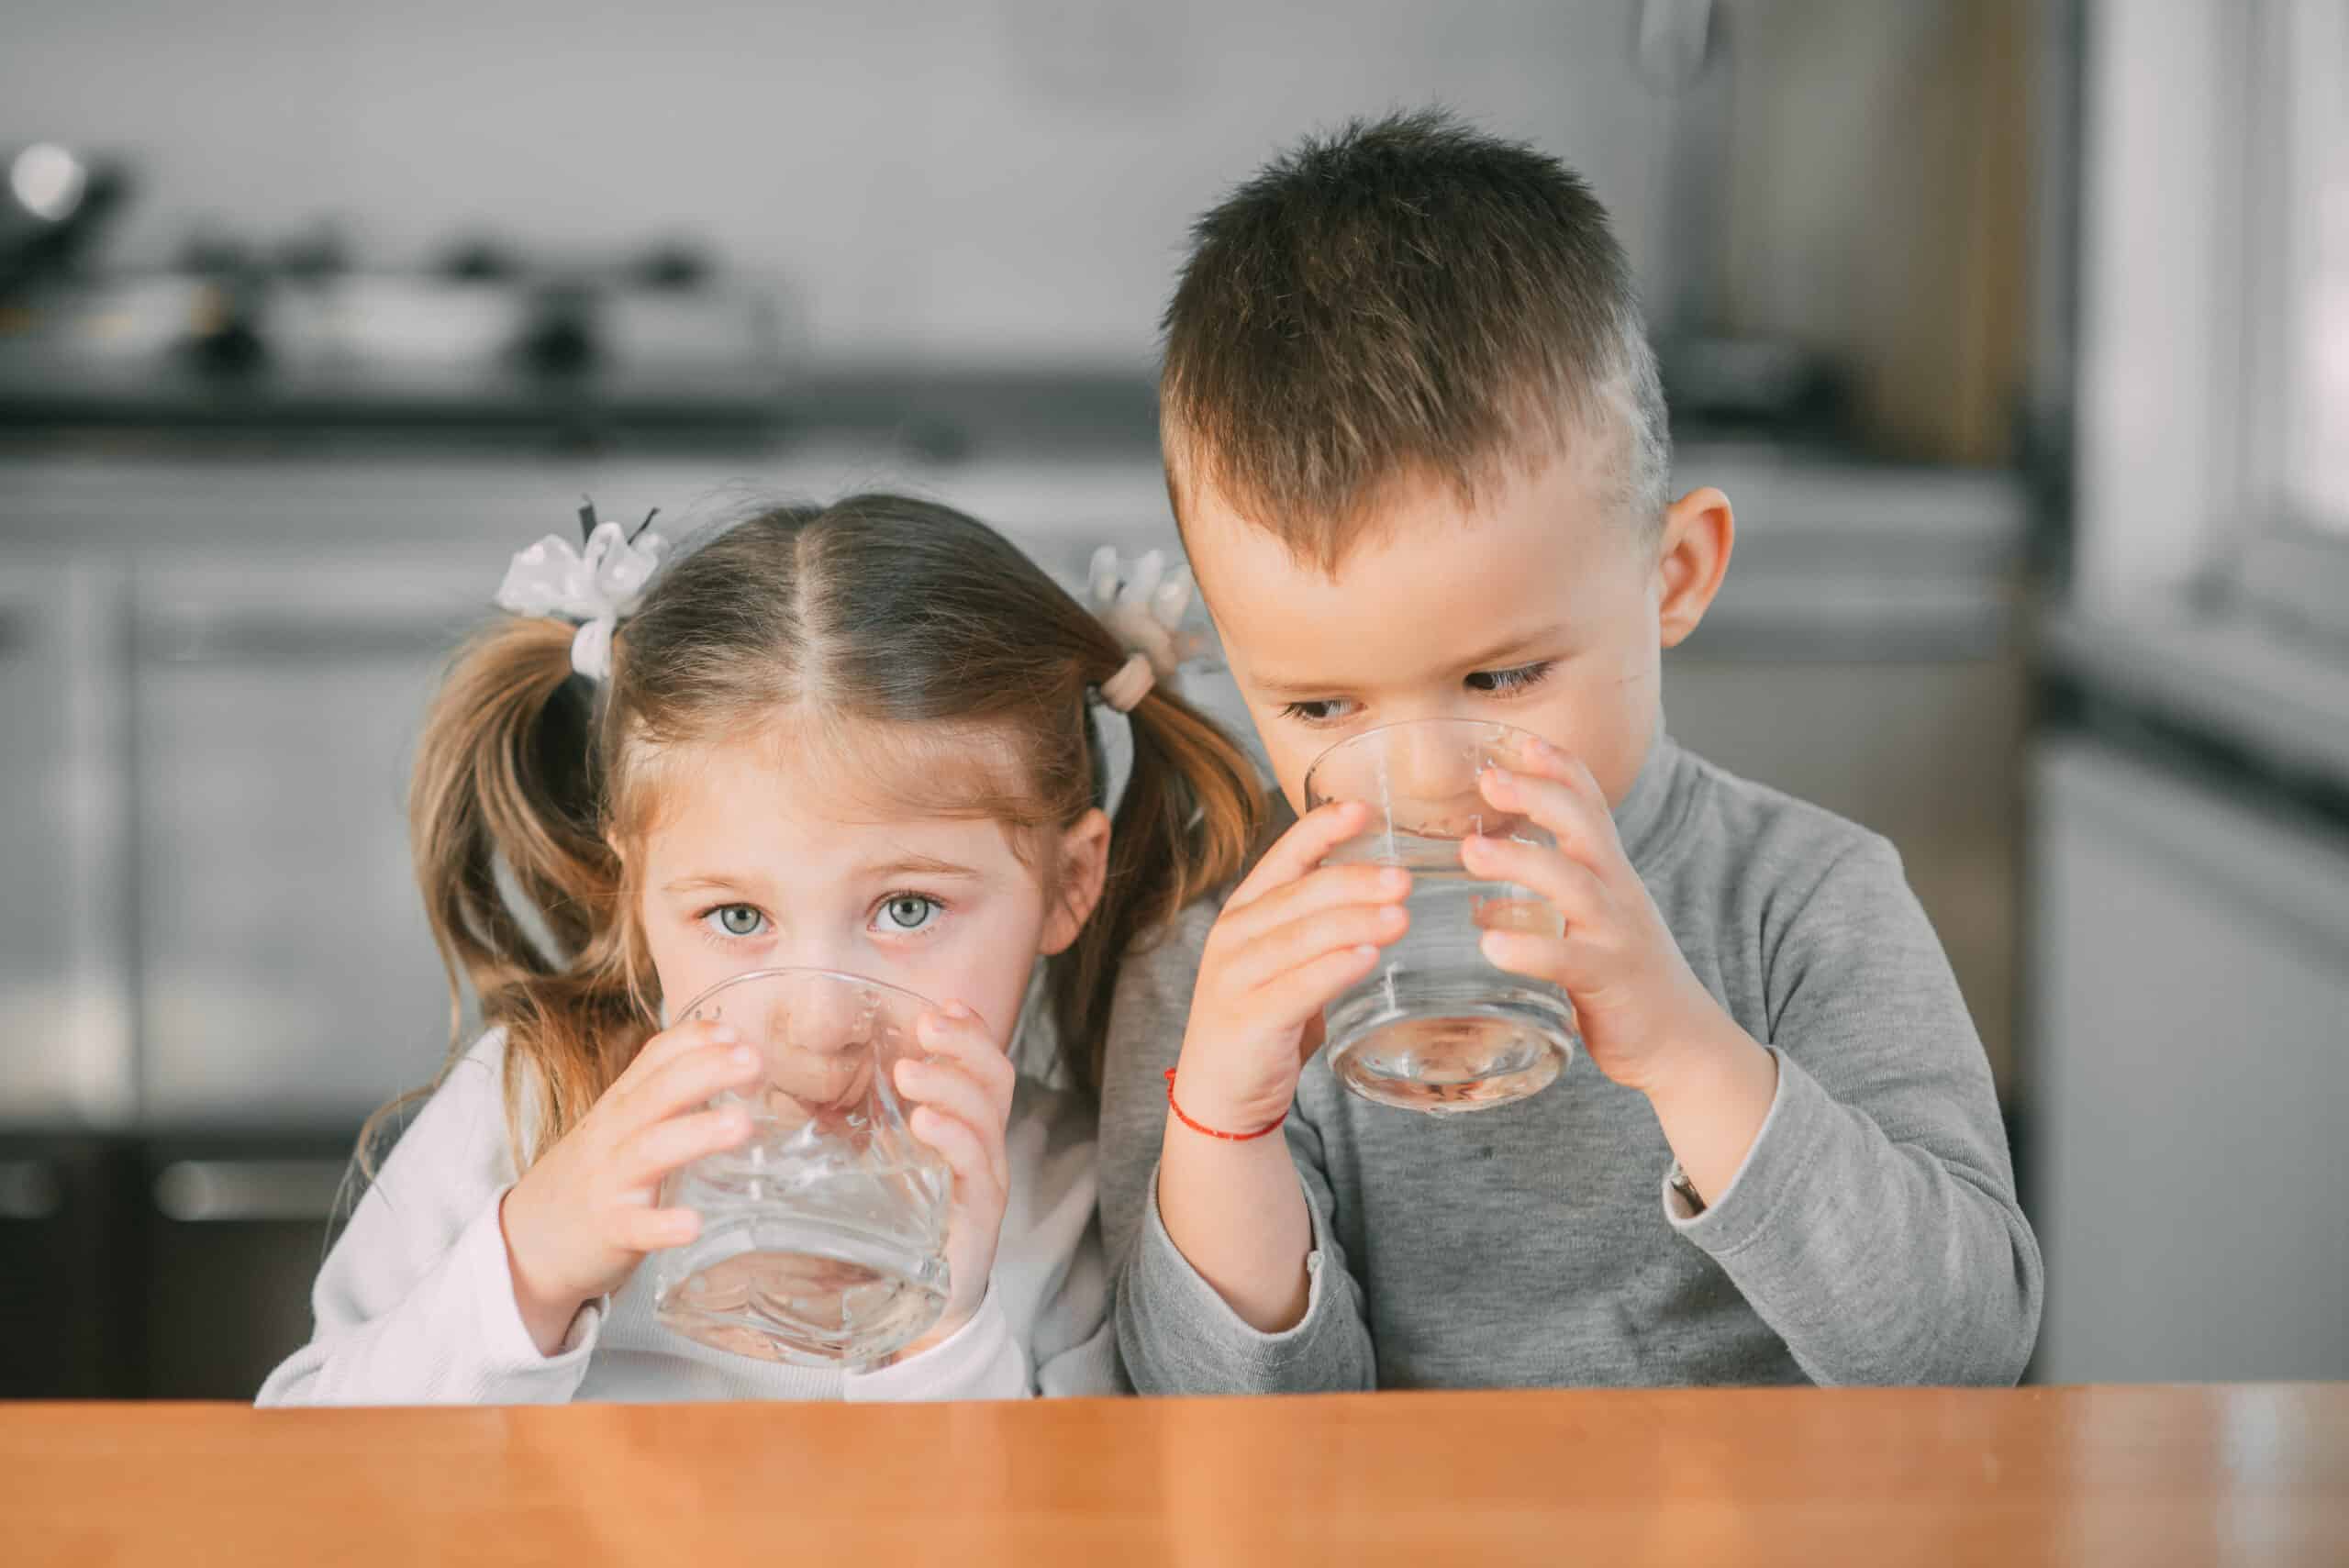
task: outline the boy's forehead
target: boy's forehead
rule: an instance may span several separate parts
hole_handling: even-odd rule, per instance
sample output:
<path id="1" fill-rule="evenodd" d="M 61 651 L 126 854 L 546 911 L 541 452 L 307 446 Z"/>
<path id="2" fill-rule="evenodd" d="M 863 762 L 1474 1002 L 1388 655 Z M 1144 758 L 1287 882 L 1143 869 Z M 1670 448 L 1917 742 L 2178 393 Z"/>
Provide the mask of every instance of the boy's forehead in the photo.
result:
<path id="1" fill-rule="evenodd" d="M 1262 683 L 1291 673 L 1309 684 L 1338 669 L 1364 668 L 1440 651 L 1446 660 L 1469 657 L 1477 647 L 1505 652 L 1509 643 L 1587 616 L 1595 596 L 1625 582 L 1613 557 L 1632 544 L 1631 531 L 1615 525 L 1609 505 L 1575 465 L 1562 462 L 1494 485 L 1473 500 L 1435 481 L 1394 484 L 1356 528 L 1352 545 L 1329 570 L 1298 555 L 1283 539 L 1203 487 L 1191 495 L 1184 528 L 1192 564 L 1231 656 Z"/>

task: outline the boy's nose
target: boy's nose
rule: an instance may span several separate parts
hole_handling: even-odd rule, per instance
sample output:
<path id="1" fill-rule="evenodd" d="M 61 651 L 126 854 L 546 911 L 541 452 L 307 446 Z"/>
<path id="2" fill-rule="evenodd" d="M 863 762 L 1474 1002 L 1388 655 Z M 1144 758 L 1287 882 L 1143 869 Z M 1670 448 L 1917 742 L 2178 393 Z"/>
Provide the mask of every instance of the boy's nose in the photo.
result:
<path id="1" fill-rule="evenodd" d="M 1485 818 L 1494 814 L 1478 791 L 1478 757 L 1472 732 L 1459 727 L 1441 724 L 1398 728 L 1389 740 L 1384 768 L 1386 801 L 1397 829 L 1437 836 L 1457 837 L 1479 831 Z"/>

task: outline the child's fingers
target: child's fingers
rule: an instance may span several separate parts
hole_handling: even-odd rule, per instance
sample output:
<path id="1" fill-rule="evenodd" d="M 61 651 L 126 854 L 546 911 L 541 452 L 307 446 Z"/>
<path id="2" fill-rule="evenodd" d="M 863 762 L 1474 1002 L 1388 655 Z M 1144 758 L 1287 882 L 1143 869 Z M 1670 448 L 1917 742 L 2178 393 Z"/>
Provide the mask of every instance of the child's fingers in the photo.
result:
<path id="1" fill-rule="evenodd" d="M 614 1166 L 630 1185 L 648 1184 L 673 1171 L 704 1156 L 740 1146 L 750 1138 L 752 1129 L 750 1114 L 740 1106 L 729 1106 L 660 1120 L 633 1133 L 613 1152 Z"/>
<path id="2" fill-rule="evenodd" d="M 969 1129 L 988 1129 L 994 1136 L 985 1140 L 996 1151 L 985 1157 L 990 1170 L 1000 1183 L 1008 1178 L 1001 1151 L 1007 1106 L 964 1070 L 944 1062 L 902 1061 L 895 1073 L 899 1090 L 920 1107 L 949 1118 Z"/>
<path id="3" fill-rule="evenodd" d="M 1225 904 L 1226 911 L 1245 906 L 1276 887 L 1296 880 L 1316 867 L 1336 846 L 1359 833 L 1368 821 L 1368 807 L 1358 802 L 1341 802 L 1319 807 L 1300 818 L 1274 843 Z"/>
<path id="4" fill-rule="evenodd" d="M 1463 866 L 1477 876 L 1515 883 L 1533 891 L 1554 906 L 1571 927 L 1598 925 L 1603 922 L 1607 903 L 1605 886 L 1594 871 L 1555 849 L 1515 840 L 1475 837 L 1463 841 Z"/>
<path id="5" fill-rule="evenodd" d="M 664 1030 L 649 1040 L 618 1076 L 607 1094 L 623 1096 L 633 1093 L 663 1067 L 684 1054 L 713 1045 L 729 1043 L 737 1032 L 731 1025 L 717 1020 L 694 1020 Z"/>
<path id="6" fill-rule="evenodd" d="M 1264 934 L 1232 957 L 1225 973 L 1228 982 L 1250 989 L 1262 987 L 1283 974 L 1307 965 L 1329 952 L 1364 946 L 1383 947 L 1399 940 L 1409 928 L 1409 914 L 1399 903 L 1376 906 L 1351 906 L 1315 913 Z"/>
<path id="7" fill-rule="evenodd" d="M 915 1136 L 942 1158 L 955 1176 L 957 1205 L 965 1207 L 997 1207 L 1008 1184 L 988 1152 L 987 1140 L 966 1124 L 927 1105 L 917 1108 L 909 1123 Z"/>
<path id="8" fill-rule="evenodd" d="M 1520 932 L 1486 930 L 1480 939 L 1480 951 L 1497 968 L 1530 978 L 1547 981 L 1573 992 L 1579 989 L 1573 946 L 1564 939 Z"/>
<path id="9" fill-rule="evenodd" d="M 1219 922 L 1217 936 L 1225 943 L 1238 945 L 1252 943 L 1265 931 L 1317 913 L 1348 905 L 1397 904 L 1408 895 L 1411 886 L 1410 873 L 1401 867 L 1369 864 L 1322 866 L 1290 883 L 1273 889 L 1236 915 L 1229 914 Z"/>
<path id="10" fill-rule="evenodd" d="M 701 1217 L 690 1208 L 627 1207 L 612 1211 L 606 1238 L 611 1245 L 625 1251 L 648 1253 L 690 1243 L 701 1233 Z"/>
<path id="11" fill-rule="evenodd" d="M 1252 1003 L 1262 1016 L 1285 1027 L 1314 1024 L 1322 1012 L 1345 988 L 1369 974 L 1377 962 L 1378 949 L 1367 946 L 1356 946 L 1328 953 L 1282 974 L 1252 993 Z M 1320 1030 L 1308 1027 L 1301 1060 L 1309 1057 L 1320 1041 Z"/>
<path id="12" fill-rule="evenodd" d="M 765 1070 L 758 1053 L 746 1045 L 722 1046 L 712 1044 L 678 1055 L 651 1075 L 620 1104 L 628 1126 L 640 1127 L 667 1119 L 714 1096 L 723 1089 L 745 1087 L 763 1077 Z"/>
<path id="13" fill-rule="evenodd" d="M 1603 813 L 1609 810 L 1603 789 L 1582 759 L 1547 741 L 1535 737 L 1525 751 L 1519 772 L 1559 783 L 1585 804 Z"/>
<path id="14" fill-rule="evenodd" d="M 1576 784 L 1538 775 L 1493 767 L 1480 775 L 1479 787 L 1486 799 L 1500 809 L 1520 811 L 1556 837 L 1562 850 L 1595 864 L 1601 857 L 1620 856 L 1610 815 L 1594 784 L 1587 792 Z"/>
<path id="15" fill-rule="evenodd" d="M 1007 1116 L 1018 1073 L 1007 1052 L 998 1046 L 985 1022 L 960 1003 L 953 1003 L 943 1009 L 926 1013 L 917 1023 L 917 1038 L 933 1058 L 951 1062 L 971 1074 L 987 1092 L 991 1102 L 999 1106 Z"/>

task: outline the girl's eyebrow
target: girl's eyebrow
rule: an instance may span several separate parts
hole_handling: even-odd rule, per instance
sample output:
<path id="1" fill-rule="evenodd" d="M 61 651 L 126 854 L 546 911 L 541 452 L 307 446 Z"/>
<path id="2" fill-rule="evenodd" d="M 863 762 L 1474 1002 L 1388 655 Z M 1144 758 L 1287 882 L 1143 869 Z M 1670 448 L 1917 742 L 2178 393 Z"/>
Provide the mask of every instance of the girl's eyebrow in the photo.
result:
<path id="1" fill-rule="evenodd" d="M 978 879 L 981 873 L 974 868 L 930 856 L 916 853 L 899 854 L 885 862 L 870 863 L 860 869 L 863 874 L 870 876 L 920 875 Z"/>
<path id="2" fill-rule="evenodd" d="M 703 891 L 751 892 L 763 890 L 763 884 L 756 879 L 746 880 L 713 873 L 703 873 L 681 877 L 664 884 L 663 893 L 675 894 Z"/>

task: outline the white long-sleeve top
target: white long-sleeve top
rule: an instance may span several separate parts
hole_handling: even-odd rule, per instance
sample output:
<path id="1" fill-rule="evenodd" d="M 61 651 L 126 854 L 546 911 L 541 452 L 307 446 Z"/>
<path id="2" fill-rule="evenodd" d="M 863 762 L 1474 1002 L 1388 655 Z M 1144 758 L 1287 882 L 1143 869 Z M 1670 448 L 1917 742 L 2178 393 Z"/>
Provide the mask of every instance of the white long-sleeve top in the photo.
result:
<path id="1" fill-rule="evenodd" d="M 1115 1392 L 1120 1385 L 1096 1213 L 1095 1118 L 1077 1095 L 1021 1078 L 1007 1138 L 1009 1196 L 989 1290 L 979 1311 L 954 1335 L 918 1355 L 866 1373 L 791 1366 L 716 1351 L 656 1323 L 648 1271 L 640 1270 L 615 1295 L 584 1306 L 555 1356 L 541 1354 L 519 1318 L 498 1214 L 503 1196 L 518 1176 L 507 1147 L 502 1092 L 503 1030 L 493 1029 L 458 1062 L 398 1142 L 327 1259 L 314 1290 L 314 1337 L 270 1375 L 257 1396 L 260 1406 L 741 1399 L 943 1400 Z"/>

